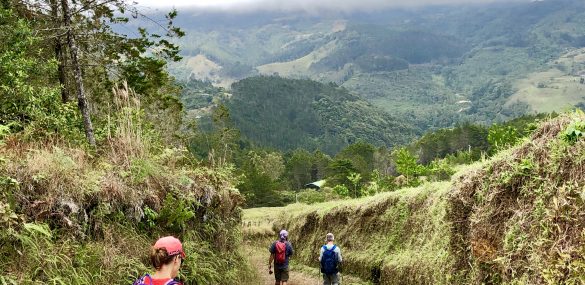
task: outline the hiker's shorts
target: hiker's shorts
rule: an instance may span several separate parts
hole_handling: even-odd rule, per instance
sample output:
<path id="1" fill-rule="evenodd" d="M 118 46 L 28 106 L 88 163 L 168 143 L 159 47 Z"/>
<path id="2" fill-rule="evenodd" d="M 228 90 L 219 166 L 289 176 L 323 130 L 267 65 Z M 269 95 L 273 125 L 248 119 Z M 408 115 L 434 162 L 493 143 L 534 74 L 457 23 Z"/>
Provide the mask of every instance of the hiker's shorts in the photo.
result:
<path id="1" fill-rule="evenodd" d="M 275 268 L 274 273 L 276 281 L 282 281 L 287 282 L 289 278 L 289 270 L 288 268 L 282 269 Z"/>
<path id="2" fill-rule="evenodd" d="M 336 274 L 323 274 L 323 278 L 324 280 L 323 284 L 326 285 L 339 285 L 339 273 L 334 273 Z"/>

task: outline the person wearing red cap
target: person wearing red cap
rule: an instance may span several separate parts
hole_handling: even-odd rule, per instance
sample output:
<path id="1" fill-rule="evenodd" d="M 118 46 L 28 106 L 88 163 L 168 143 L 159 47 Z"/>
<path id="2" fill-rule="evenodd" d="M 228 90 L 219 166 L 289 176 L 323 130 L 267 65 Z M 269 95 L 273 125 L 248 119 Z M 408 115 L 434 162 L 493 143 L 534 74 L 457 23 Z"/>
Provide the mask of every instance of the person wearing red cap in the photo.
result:
<path id="1" fill-rule="evenodd" d="M 134 282 L 134 285 L 181 285 L 183 284 L 173 279 L 176 278 L 183 260 L 186 256 L 183 250 L 181 242 L 176 237 L 168 236 L 159 239 L 151 249 L 150 256 L 151 263 L 155 269 L 155 273 L 152 275 L 147 274 Z"/>

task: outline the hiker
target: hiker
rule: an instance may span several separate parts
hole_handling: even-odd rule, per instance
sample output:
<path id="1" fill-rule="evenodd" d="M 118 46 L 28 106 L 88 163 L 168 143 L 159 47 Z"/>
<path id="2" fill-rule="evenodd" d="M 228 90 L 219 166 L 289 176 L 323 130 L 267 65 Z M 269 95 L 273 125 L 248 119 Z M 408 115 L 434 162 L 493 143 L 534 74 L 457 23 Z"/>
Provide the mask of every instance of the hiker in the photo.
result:
<path id="1" fill-rule="evenodd" d="M 183 250 L 181 242 L 176 237 L 168 236 L 159 239 L 151 248 L 150 255 L 150 260 L 156 272 L 152 275 L 147 274 L 134 282 L 134 285 L 182 285 L 182 283 L 175 280 L 177 276 L 182 263 L 186 256 Z"/>
<path id="2" fill-rule="evenodd" d="M 275 273 L 275 285 L 286 285 L 289 278 L 289 257 L 293 255 L 294 251 L 292 246 L 288 240 L 288 232 L 285 230 L 281 230 L 279 234 L 279 240 L 274 242 L 269 248 L 270 256 L 268 264 L 269 264 L 269 274 Z M 273 260 L 274 262 L 274 272 L 272 269 Z"/>
<path id="3" fill-rule="evenodd" d="M 334 236 L 331 232 L 326 235 L 326 240 L 327 244 L 323 245 L 320 250 L 319 260 L 321 264 L 321 272 L 323 273 L 324 285 L 340 285 L 339 281 L 340 277 L 342 257 L 340 248 L 334 244 Z"/>

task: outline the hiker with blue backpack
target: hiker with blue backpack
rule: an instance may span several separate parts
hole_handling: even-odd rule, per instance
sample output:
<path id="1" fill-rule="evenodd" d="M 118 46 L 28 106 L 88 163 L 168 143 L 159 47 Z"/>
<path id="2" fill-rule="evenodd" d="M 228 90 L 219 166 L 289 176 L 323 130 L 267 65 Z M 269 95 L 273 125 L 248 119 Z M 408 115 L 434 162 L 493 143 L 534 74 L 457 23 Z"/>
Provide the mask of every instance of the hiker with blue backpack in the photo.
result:
<path id="1" fill-rule="evenodd" d="M 288 232 L 285 230 L 281 230 L 279 234 L 279 240 L 272 243 L 269 249 L 270 255 L 268 264 L 269 266 L 269 274 L 274 273 L 275 277 L 275 285 L 286 285 L 288 281 L 289 277 L 289 257 L 293 255 L 294 252 L 291 244 L 288 240 Z M 273 260 L 274 262 L 274 272 L 272 269 Z"/>
<path id="2" fill-rule="evenodd" d="M 342 257 L 340 248 L 334 244 L 334 236 L 331 232 L 326 235 L 326 240 L 327 244 L 323 245 L 320 250 L 319 260 L 321 264 L 321 271 L 323 275 L 324 285 L 339 285 Z"/>
<path id="3" fill-rule="evenodd" d="M 151 248 L 150 255 L 150 259 L 155 271 L 152 275 L 147 274 L 135 281 L 132 285 L 182 285 L 182 283 L 174 279 L 177 278 L 179 270 L 186 256 L 183 250 L 180 240 L 172 236 L 168 236 L 159 239 Z"/>

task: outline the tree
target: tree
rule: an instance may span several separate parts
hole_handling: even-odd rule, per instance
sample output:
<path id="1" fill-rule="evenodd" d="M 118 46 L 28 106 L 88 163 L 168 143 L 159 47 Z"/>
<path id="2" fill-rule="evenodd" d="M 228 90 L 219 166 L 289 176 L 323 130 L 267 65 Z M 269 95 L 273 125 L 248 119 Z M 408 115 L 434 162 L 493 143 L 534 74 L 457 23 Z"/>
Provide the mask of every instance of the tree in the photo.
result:
<path id="1" fill-rule="evenodd" d="M 349 145 L 338 153 L 336 157 L 342 159 L 346 159 L 350 160 L 352 164 L 357 170 L 365 180 L 369 180 L 371 172 L 374 168 L 374 160 L 376 149 L 373 145 L 361 140 L 353 144 Z"/>
<path id="2" fill-rule="evenodd" d="M 313 161 L 313 156 L 307 151 L 303 149 L 297 149 L 292 152 L 286 163 L 286 173 L 287 179 L 292 189 L 296 190 L 304 188 L 304 185 L 313 181 L 312 173 L 314 164 Z"/>
<path id="3" fill-rule="evenodd" d="M 361 196 L 361 190 L 360 183 L 362 179 L 362 178 L 361 174 L 357 173 L 353 172 L 355 173 L 350 173 L 347 178 L 352 184 L 353 188 L 353 197 L 356 198 Z"/>
<path id="4" fill-rule="evenodd" d="M 47 60 L 38 56 L 45 52 L 41 39 L 33 29 L 28 21 L 19 17 L 11 10 L 0 8 L 0 34 L 2 38 L 0 45 L 0 125 L 8 126 L 12 133 L 24 131 L 28 136 L 62 134 L 70 134 L 72 138 L 77 138 L 80 122 L 79 118 L 70 104 L 62 104 L 59 95 L 57 86 L 51 82 L 47 75 L 52 73 L 56 66 L 54 61 Z"/>
<path id="5" fill-rule="evenodd" d="M 87 100 L 83 80 L 82 70 L 79 62 L 78 49 L 72 25 L 71 15 L 68 0 L 61 0 L 61 4 L 63 13 L 63 20 L 67 41 L 67 45 L 71 55 L 71 59 L 75 80 L 77 87 L 77 94 L 78 106 L 83 118 L 83 120 L 86 137 L 90 145 L 95 147 L 96 143 Z M 59 65 L 63 66 L 63 62 Z"/>
<path id="6" fill-rule="evenodd" d="M 240 165 L 240 170 L 243 175 L 243 179 L 237 187 L 246 198 L 246 203 L 248 207 L 271 206 L 281 206 L 293 200 L 291 196 L 287 195 L 283 190 L 283 186 L 279 178 L 282 174 L 284 167 L 282 157 L 277 153 L 270 153 L 251 151 L 244 157 L 244 163 Z"/>
<path id="7" fill-rule="evenodd" d="M 72 88 L 77 95 L 78 108 L 82 117 L 87 140 L 90 145 L 95 145 L 94 125 L 91 118 L 92 114 L 106 113 L 110 111 L 104 102 L 109 102 L 111 95 L 110 89 L 118 82 L 127 80 L 131 88 L 141 94 L 141 101 L 147 112 L 153 124 L 160 126 L 170 125 L 170 121 L 161 120 L 160 113 L 152 111 L 167 108 L 170 114 L 175 114 L 181 111 L 178 99 L 168 95 L 179 92 L 171 87 L 174 83 L 165 70 L 165 60 L 180 60 L 178 47 L 170 42 L 168 38 L 184 36 L 183 32 L 172 24 L 177 12 L 172 10 L 167 16 L 167 26 L 157 23 L 163 30 L 165 34 L 149 33 L 146 29 L 138 28 L 139 36 L 132 38 L 116 32 L 112 28 L 112 24 L 126 24 L 130 18 L 123 15 L 131 14 L 133 18 L 142 17 L 147 18 L 134 5 L 122 0 L 44 0 L 40 1 L 24 0 L 5 1 L 5 6 L 11 7 L 20 18 L 31 19 L 39 39 L 53 48 L 33 56 L 47 60 L 56 59 L 59 63 L 56 69 L 62 102 L 67 103 L 70 98 L 69 92 Z M 150 103 L 158 107 L 149 110 Z M 75 82 L 74 86 L 67 86 L 70 81 Z M 178 128 L 178 124 L 172 124 Z"/>
<path id="8" fill-rule="evenodd" d="M 274 181 L 278 180 L 284 172 L 285 167 L 283 158 L 281 154 L 277 152 L 263 153 L 258 153 L 254 151 L 250 151 L 248 155 L 250 160 L 257 172 L 263 175 L 267 176 Z"/>
<path id="9" fill-rule="evenodd" d="M 392 155 L 393 155 L 396 164 L 397 170 L 400 174 L 404 175 L 406 179 L 406 184 L 410 185 L 417 184 L 417 177 L 424 172 L 424 166 L 417 164 L 417 157 L 411 154 L 406 148 L 402 147 L 394 151 Z"/>
<path id="10" fill-rule="evenodd" d="M 515 127 L 509 126 L 505 126 L 494 124 L 489 130 L 488 141 L 491 147 L 490 151 L 492 154 L 504 149 L 511 147 L 519 141 L 521 137 Z"/>
<path id="11" fill-rule="evenodd" d="M 346 185 L 344 186 L 352 185 L 350 180 L 347 178 L 353 173 L 358 173 L 357 169 L 355 168 L 350 160 L 346 159 L 335 159 L 329 164 L 328 171 L 328 182 L 331 185 Z"/>

